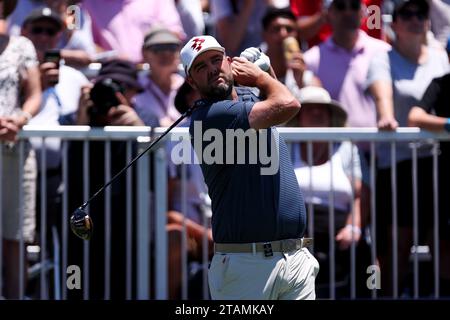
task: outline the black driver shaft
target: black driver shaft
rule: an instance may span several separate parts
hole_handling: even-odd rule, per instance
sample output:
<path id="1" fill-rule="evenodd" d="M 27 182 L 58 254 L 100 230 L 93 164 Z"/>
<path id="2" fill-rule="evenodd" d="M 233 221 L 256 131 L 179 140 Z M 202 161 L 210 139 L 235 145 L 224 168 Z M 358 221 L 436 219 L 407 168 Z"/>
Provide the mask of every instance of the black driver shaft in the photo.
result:
<path id="1" fill-rule="evenodd" d="M 162 134 L 154 141 L 143 151 L 139 154 L 133 159 L 122 169 L 116 174 L 114 176 L 111 180 L 104 185 L 94 194 L 83 204 L 81 205 L 80 209 L 83 210 L 87 207 L 90 202 L 101 193 L 110 185 L 124 172 L 138 160 L 156 144 L 175 127 L 184 119 L 192 113 L 196 106 L 190 108 L 178 119 Z"/>

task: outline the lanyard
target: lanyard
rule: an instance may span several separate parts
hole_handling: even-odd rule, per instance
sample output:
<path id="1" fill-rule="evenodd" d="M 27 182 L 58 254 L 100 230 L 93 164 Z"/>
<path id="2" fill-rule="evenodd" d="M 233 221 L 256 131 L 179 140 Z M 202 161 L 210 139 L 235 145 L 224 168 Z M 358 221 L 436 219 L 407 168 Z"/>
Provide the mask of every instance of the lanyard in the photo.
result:
<path id="1" fill-rule="evenodd" d="M 48 98 L 51 98 L 49 97 L 53 96 L 56 102 L 58 111 L 58 120 L 59 124 L 63 124 L 65 121 L 62 120 L 63 115 L 62 114 L 62 104 L 60 99 L 56 91 L 55 87 L 51 87 L 47 89 Z"/>
<path id="2" fill-rule="evenodd" d="M 61 114 L 62 110 L 62 104 L 60 99 L 56 91 L 55 87 L 51 87 L 47 89 L 48 91 L 48 95 L 49 97 L 52 96 L 54 97 L 58 107 L 58 111 L 59 115 Z"/>

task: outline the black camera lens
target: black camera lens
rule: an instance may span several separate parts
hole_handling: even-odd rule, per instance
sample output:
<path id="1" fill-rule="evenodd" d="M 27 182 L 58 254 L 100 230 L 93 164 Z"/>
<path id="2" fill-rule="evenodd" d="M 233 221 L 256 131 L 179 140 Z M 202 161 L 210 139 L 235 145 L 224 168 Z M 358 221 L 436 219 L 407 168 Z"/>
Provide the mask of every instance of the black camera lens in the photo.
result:
<path id="1" fill-rule="evenodd" d="M 107 78 L 96 82 L 93 87 L 90 93 L 90 97 L 93 103 L 92 113 L 100 115 L 106 115 L 112 106 L 113 107 L 118 106 L 120 103 L 116 96 L 116 93 L 119 92 L 123 93 L 123 88 L 116 82 L 112 78 Z"/>

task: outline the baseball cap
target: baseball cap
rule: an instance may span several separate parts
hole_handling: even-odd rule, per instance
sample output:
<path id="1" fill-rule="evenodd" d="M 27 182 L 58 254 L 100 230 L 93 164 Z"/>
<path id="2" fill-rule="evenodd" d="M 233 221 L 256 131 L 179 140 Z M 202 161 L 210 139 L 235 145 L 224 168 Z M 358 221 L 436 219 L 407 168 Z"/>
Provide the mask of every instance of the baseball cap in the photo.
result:
<path id="1" fill-rule="evenodd" d="M 180 45 L 181 43 L 180 39 L 173 32 L 166 28 L 162 26 L 153 26 L 148 32 L 145 36 L 144 38 L 143 47 L 147 48 L 153 45 L 160 44 L 175 44 Z"/>
<path id="2" fill-rule="evenodd" d="M 221 51 L 219 52 L 225 53 L 225 48 L 221 46 L 215 38 L 211 36 L 206 35 L 204 36 L 196 36 L 190 39 L 181 50 L 180 55 L 183 66 L 185 70 L 186 74 L 188 74 L 194 60 L 202 53 L 211 50 Z"/>
<path id="3" fill-rule="evenodd" d="M 343 127 L 346 125 L 347 117 L 347 112 L 343 108 L 339 102 L 332 99 L 329 94 L 324 88 L 312 86 L 308 86 L 299 90 L 297 94 L 295 95 L 301 104 L 301 108 L 299 112 L 300 114 L 302 111 L 302 109 L 307 108 L 313 105 L 322 105 L 327 106 L 331 113 L 331 127 Z M 285 125 L 291 127 L 298 127 L 298 116 L 295 116 Z"/>
<path id="4" fill-rule="evenodd" d="M 393 14 L 395 17 L 398 13 L 406 8 L 406 6 L 414 4 L 418 7 L 420 11 L 426 13 L 428 16 L 429 10 L 429 4 L 427 0 L 394 0 L 394 10 Z"/>
<path id="5" fill-rule="evenodd" d="M 34 9 L 25 19 L 22 25 L 22 26 L 26 26 L 28 24 L 39 20 L 43 20 L 46 19 L 53 22 L 58 28 L 59 30 L 63 29 L 64 23 L 60 15 L 55 11 L 48 7 L 44 7 L 42 8 Z"/>
<path id="6" fill-rule="evenodd" d="M 95 77 L 94 82 L 102 81 L 104 79 L 109 78 L 118 82 L 125 84 L 129 87 L 134 88 L 141 92 L 144 90 L 138 80 L 137 69 L 134 64 L 128 61 L 120 59 L 115 59 L 103 63 L 102 68 L 101 68 L 97 77 Z"/>

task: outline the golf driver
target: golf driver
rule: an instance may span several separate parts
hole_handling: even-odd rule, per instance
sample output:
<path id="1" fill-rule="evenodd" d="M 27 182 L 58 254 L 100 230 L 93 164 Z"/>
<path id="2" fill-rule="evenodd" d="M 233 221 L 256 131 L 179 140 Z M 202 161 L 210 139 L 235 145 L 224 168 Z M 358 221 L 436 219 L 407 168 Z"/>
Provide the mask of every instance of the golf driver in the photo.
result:
<path id="1" fill-rule="evenodd" d="M 74 234 L 80 238 L 84 240 L 90 240 L 93 233 L 93 222 L 91 217 L 86 213 L 85 209 L 92 200 L 94 199 L 110 185 L 131 166 L 140 158 L 147 152 L 184 119 L 190 115 L 196 107 L 195 103 L 194 106 L 190 108 L 177 120 L 161 135 L 153 142 L 142 152 L 133 159 L 122 169 L 108 182 L 101 187 L 94 195 L 90 197 L 87 201 L 74 211 L 70 219 L 70 223 L 71 229 Z"/>

